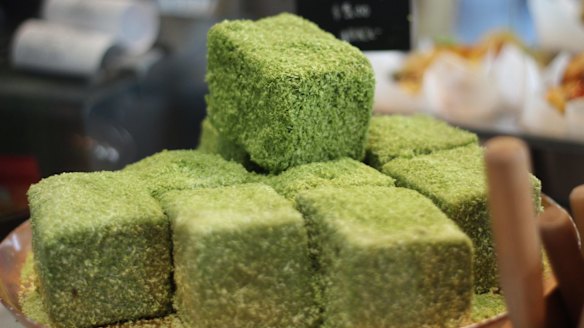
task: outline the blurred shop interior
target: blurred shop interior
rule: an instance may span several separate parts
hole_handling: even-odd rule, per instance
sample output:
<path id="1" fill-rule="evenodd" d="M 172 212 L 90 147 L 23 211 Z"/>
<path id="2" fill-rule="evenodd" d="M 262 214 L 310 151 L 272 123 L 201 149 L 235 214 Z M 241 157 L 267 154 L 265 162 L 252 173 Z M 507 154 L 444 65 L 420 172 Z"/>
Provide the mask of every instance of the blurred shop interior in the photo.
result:
<path id="1" fill-rule="evenodd" d="M 195 148 L 198 144 L 199 126 L 205 115 L 206 34 L 211 25 L 224 19 L 243 18 L 255 19 L 283 12 L 298 12 L 298 0 L 0 0 L 0 229 L 3 236 L 27 217 L 26 192 L 30 184 L 57 172 L 115 170 L 163 149 Z M 543 182 L 544 192 L 564 206 L 568 206 L 568 193 L 574 186 L 584 183 L 584 0 L 412 0 L 408 6 L 410 49 L 366 49 L 375 71 L 377 83 L 374 112 L 381 115 L 427 113 L 476 132 L 484 139 L 504 133 L 519 136 L 530 145 L 534 172 Z M 342 8 L 366 1 L 339 1 L 326 1 Z M 395 13 L 387 11 L 387 20 L 393 20 Z M 385 0 L 397 3 L 408 0 Z"/>

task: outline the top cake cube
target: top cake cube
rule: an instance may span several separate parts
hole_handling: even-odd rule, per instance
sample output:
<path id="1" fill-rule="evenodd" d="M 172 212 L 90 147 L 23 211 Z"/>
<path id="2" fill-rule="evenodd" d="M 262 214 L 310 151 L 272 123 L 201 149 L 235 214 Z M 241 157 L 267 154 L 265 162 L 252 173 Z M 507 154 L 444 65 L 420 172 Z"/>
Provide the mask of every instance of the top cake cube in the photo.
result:
<path id="1" fill-rule="evenodd" d="M 254 22 L 250 21 L 227 21 L 216 25 L 209 31 L 207 80 L 209 88 L 207 99 L 209 118 L 219 133 L 241 145 L 250 155 L 252 161 L 272 172 L 279 172 L 296 165 L 312 162 L 324 161 L 342 157 L 363 159 L 367 128 L 370 120 L 374 87 L 374 77 L 370 63 L 358 49 L 321 30 L 314 24 L 292 14 L 282 14 Z"/>

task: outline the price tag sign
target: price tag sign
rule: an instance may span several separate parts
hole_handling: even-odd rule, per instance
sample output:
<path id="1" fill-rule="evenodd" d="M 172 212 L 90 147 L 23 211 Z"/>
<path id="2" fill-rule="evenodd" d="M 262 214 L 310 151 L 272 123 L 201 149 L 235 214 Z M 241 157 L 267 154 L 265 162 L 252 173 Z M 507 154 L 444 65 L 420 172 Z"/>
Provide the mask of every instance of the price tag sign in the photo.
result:
<path id="1" fill-rule="evenodd" d="M 410 17 L 411 11 L 410 0 L 300 0 L 296 0 L 296 8 L 299 15 L 314 22 L 323 29 L 330 32 L 339 38 L 348 42 L 363 50 L 409 50 L 411 41 Z"/>

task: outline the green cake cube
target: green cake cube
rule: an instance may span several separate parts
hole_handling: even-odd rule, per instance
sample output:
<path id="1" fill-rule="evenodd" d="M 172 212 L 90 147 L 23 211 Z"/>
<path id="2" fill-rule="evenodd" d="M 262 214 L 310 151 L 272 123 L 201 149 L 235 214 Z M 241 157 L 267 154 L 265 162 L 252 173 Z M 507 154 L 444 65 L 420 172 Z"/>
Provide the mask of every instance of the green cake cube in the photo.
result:
<path id="1" fill-rule="evenodd" d="M 124 172 L 134 175 L 143 181 L 152 194 L 158 199 L 164 193 L 171 190 L 176 190 L 224 186 L 245 183 L 250 179 L 250 175 L 242 165 L 234 162 L 227 161 L 218 155 L 205 153 L 197 150 L 175 150 L 169 151 L 165 150 L 124 168 Z"/>
<path id="2" fill-rule="evenodd" d="M 72 173 L 49 177 L 32 186 L 28 193 L 31 215 L 34 259 L 39 281 L 42 300 L 54 327 L 91 327 L 121 321 L 165 315 L 170 312 L 172 303 L 171 272 L 171 243 L 168 221 L 159 205 L 149 194 L 137 179 L 125 174 L 110 172 L 93 173 Z"/>
<path id="3" fill-rule="evenodd" d="M 293 200 L 298 193 L 307 190 L 323 186 L 394 186 L 395 182 L 392 178 L 379 172 L 372 168 L 362 163 L 349 158 L 342 158 L 335 161 L 311 163 L 291 168 L 279 175 L 273 176 L 269 176 L 264 183 L 268 184 L 281 194 L 287 198 Z"/>
<path id="4" fill-rule="evenodd" d="M 170 192 L 164 195 L 162 201 L 163 207 L 170 217 L 173 234 L 175 277 L 177 291 L 175 303 L 178 313 L 188 327 L 312 327 L 320 315 L 314 299 L 311 278 L 312 269 L 308 253 L 306 232 L 301 214 L 292 207 L 291 203 L 267 186 L 259 184 L 248 184 L 238 186 Z"/>
<path id="5" fill-rule="evenodd" d="M 208 35 L 208 66 L 206 79 L 209 87 L 209 93 L 206 98 L 211 122 L 220 134 L 242 146 L 250 156 L 252 161 L 270 172 L 280 172 L 290 167 L 306 163 L 324 161 L 342 157 L 349 157 L 361 160 L 364 156 L 366 136 L 371 113 L 374 88 L 374 75 L 369 61 L 358 49 L 321 30 L 314 24 L 292 14 L 281 14 L 254 22 L 245 20 L 223 22 L 211 28 Z"/>
<path id="6" fill-rule="evenodd" d="M 300 193 L 296 200 L 307 222 L 310 248 L 317 260 L 322 292 L 320 302 L 324 308 L 324 327 L 410 327 L 443 326 L 460 321 L 469 313 L 472 295 L 472 245 L 467 236 L 428 199 L 413 190 L 399 188 L 370 187 L 319 188 Z"/>
<path id="7" fill-rule="evenodd" d="M 410 158 L 422 154 L 428 154 L 438 150 L 450 149 L 470 144 L 478 144 L 478 139 L 476 135 L 458 128 L 451 126 L 444 122 L 425 115 L 404 116 L 395 115 L 391 116 L 376 116 L 372 118 L 369 130 L 369 136 L 367 144 L 367 163 L 380 170 L 383 165 L 396 158 Z"/>
<path id="8" fill-rule="evenodd" d="M 218 154 L 226 160 L 238 162 L 247 167 L 251 165 L 249 156 L 241 146 L 239 146 L 232 141 L 226 138 L 217 131 L 208 118 L 206 118 L 202 121 L 201 128 L 201 133 L 199 145 L 197 149 L 204 153 Z"/>
<path id="9" fill-rule="evenodd" d="M 383 172 L 395 178 L 398 186 L 414 189 L 433 200 L 436 205 L 449 217 L 456 222 L 459 226 L 473 241 L 476 253 L 474 265 L 476 292 L 481 293 L 486 292 L 498 286 L 496 261 L 488 210 L 486 176 L 484 170 L 483 149 L 476 145 L 461 147 L 437 152 L 408 159 L 396 159 L 383 166 Z M 533 176 L 534 200 L 536 208 L 540 208 L 540 182 Z"/>

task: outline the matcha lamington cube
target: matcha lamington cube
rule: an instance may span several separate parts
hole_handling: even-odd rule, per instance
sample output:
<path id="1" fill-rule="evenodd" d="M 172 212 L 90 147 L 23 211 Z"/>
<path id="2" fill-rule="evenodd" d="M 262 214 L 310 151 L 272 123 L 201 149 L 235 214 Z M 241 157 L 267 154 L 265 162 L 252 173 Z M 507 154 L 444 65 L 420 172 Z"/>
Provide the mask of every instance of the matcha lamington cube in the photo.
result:
<path id="1" fill-rule="evenodd" d="M 246 167 L 251 166 L 249 156 L 241 146 L 239 146 L 219 133 L 211 123 L 209 119 L 205 118 L 202 122 L 201 127 L 201 134 L 198 149 L 202 152 L 222 155 L 220 156 L 229 161 L 234 161 L 240 163 Z"/>
<path id="2" fill-rule="evenodd" d="M 425 115 L 403 116 L 396 115 L 392 116 L 376 116 L 372 118 L 369 130 L 369 136 L 367 144 L 367 163 L 380 170 L 384 164 L 396 158 L 410 158 L 422 154 L 428 154 L 438 150 L 450 149 L 470 144 L 478 144 L 478 139 L 476 135 L 458 128 L 451 126 L 444 122 Z"/>
<path id="3" fill-rule="evenodd" d="M 282 14 L 256 21 L 225 21 L 211 28 L 208 35 L 208 59 L 207 80 L 209 88 L 207 99 L 209 119 L 219 133 L 240 145 L 249 153 L 252 161 L 270 172 L 279 172 L 296 165 L 329 160 L 342 157 L 349 157 L 361 160 L 364 156 L 366 134 L 371 113 L 374 88 L 374 78 L 371 66 L 366 57 L 356 48 L 319 29 L 316 25 L 292 14 Z"/>
<path id="4" fill-rule="evenodd" d="M 154 197 L 159 198 L 164 193 L 171 190 L 176 190 L 200 188 L 224 186 L 245 183 L 250 177 L 249 173 L 240 164 L 224 160 L 221 156 L 214 154 L 210 154 L 195 150 L 177 150 L 167 151 L 165 150 L 124 168 L 124 172 L 134 175 L 143 181 Z"/>
<path id="5" fill-rule="evenodd" d="M 292 207 L 291 203 L 267 186 L 259 184 L 247 184 L 238 186 L 170 192 L 163 196 L 162 203 L 171 221 L 173 234 L 176 292 L 175 304 L 179 315 L 189 327 L 311 327 L 318 318 L 318 310 L 315 304 L 311 282 L 311 265 L 308 253 L 306 232 L 301 214 Z"/>
<path id="6" fill-rule="evenodd" d="M 97 173 L 69 173 L 50 177 L 31 187 L 28 193 L 31 214 L 34 258 L 44 305 L 54 327 L 91 327 L 120 321 L 161 316 L 170 312 L 172 303 L 171 274 L 171 254 L 169 224 L 159 205 L 135 178 L 118 172 L 101 172 Z"/>
<path id="7" fill-rule="evenodd" d="M 311 163 L 291 168 L 277 176 L 269 176 L 265 182 L 271 186 L 278 192 L 288 198 L 293 200 L 296 195 L 300 192 L 323 186 L 394 186 L 395 184 L 393 179 L 362 163 L 349 158 L 342 158 L 335 161 Z"/>
<path id="8" fill-rule="evenodd" d="M 410 188 L 418 191 L 433 200 L 436 205 L 449 217 L 456 222 L 463 231 L 472 239 L 476 253 L 474 265 L 476 291 L 482 293 L 498 286 L 496 261 L 487 202 L 487 188 L 482 148 L 476 145 L 467 146 L 441 151 L 408 159 L 396 159 L 384 165 L 382 171 L 395 178 L 398 186 Z M 539 210 L 540 182 L 533 176 L 534 196 L 535 205 Z"/>
<path id="9" fill-rule="evenodd" d="M 322 290 L 320 302 L 324 307 L 324 327 L 410 327 L 441 326 L 461 320 L 469 313 L 472 294 L 472 245 L 467 236 L 428 199 L 413 190 L 387 187 L 346 187 L 342 188 L 324 187 L 300 193 L 296 200 L 307 222 L 310 247 L 317 260 Z"/>

